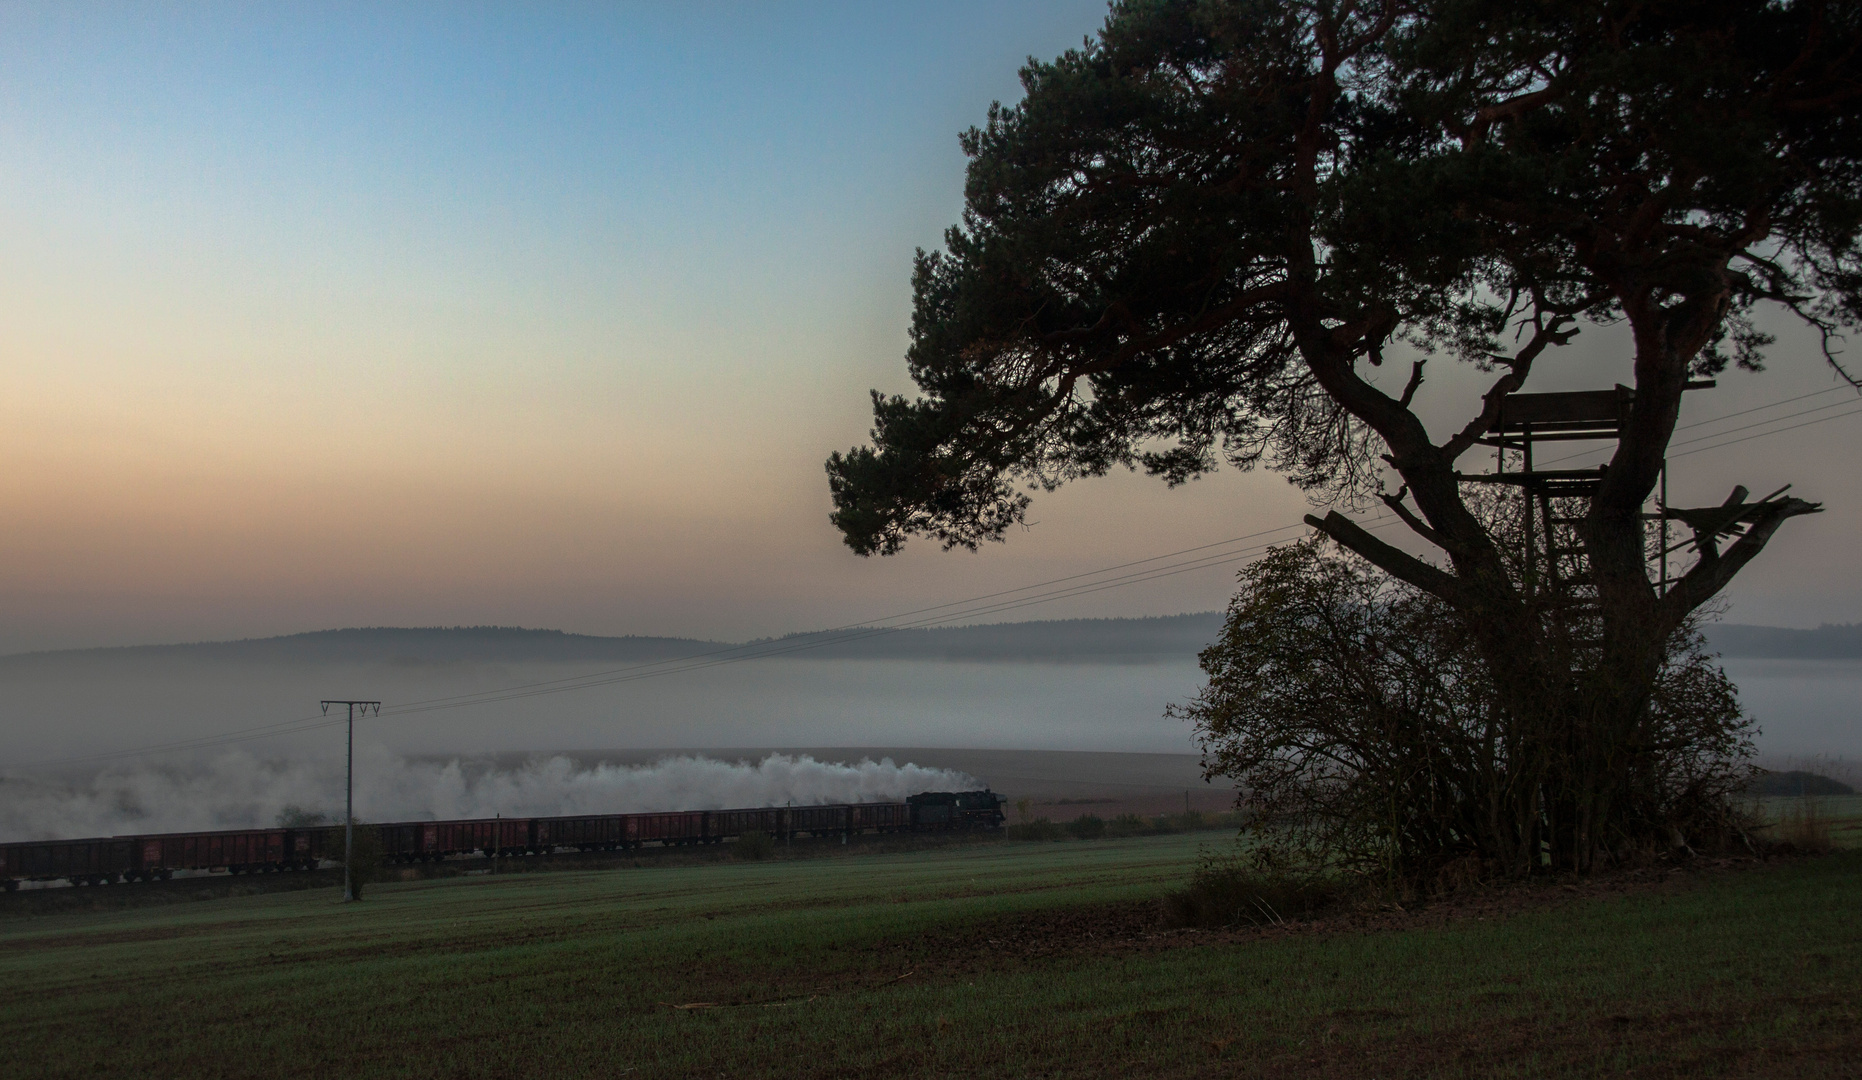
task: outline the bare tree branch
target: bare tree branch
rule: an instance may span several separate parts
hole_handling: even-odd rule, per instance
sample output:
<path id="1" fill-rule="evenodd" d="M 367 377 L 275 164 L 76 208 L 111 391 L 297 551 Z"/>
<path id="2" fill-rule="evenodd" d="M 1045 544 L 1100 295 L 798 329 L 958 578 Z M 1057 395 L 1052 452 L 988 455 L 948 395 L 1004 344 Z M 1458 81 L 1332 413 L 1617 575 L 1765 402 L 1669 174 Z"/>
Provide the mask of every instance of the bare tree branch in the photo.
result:
<path id="1" fill-rule="evenodd" d="M 1465 600 L 1466 587 L 1455 577 L 1379 539 L 1336 511 L 1331 511 L 1323 520 L 1310 514 L 1305 517 L 1305 522 L 1348 549 L 1356 553 L 1393 576 L 1449 603 L 1458 605 Z"/>
<path id="2" fill-rule="evenodd" d="M 1728 584 L 1743 567 L 1760 553 L 1783 522 L 1793 517 L 1821 512 L 1822 505 L 1790 496 L 1765 505 L 1766 511 L 1752 521 L 1744 534 L 1723 553 L 1715 555 L 1711 546 L 1705 547 L 1700 561 L 1661 597 L 1659 608 L 1663 631 L 1679 626 L 1688 614 L 1709 600 Z"/>

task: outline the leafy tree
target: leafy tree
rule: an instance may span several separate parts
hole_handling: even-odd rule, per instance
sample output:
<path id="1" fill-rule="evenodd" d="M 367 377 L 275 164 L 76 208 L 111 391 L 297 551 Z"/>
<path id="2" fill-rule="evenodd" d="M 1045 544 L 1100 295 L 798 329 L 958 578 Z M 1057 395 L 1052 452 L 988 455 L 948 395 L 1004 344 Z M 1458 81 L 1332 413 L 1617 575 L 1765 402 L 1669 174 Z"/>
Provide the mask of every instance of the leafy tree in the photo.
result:
<path id="1" fill-rule="evenodd" d="M 386 848 L 377 828 L 366 824 L 359 818 L 354 821 L 352 844 L 353 865 L 348 869 L 353 899 L 362 900 L 365 886 L 381 879 L 385 871 Z M 345 828 L 338 824 L 326 832 L 324 844 L 325 857 L 343 866 L 345 847 Z"/>
<path id="2" fill-rule="evenodd" d="M 328 815 L 322 812 L 310 810 L 295 804 L 286 804 L 275 817 L 275 824 L 281 828 L 307 828 L 326 825 L 329 821 Z"/>
<path id="3" fill-rule="evenodd" d="M 1279 469 L 1324 506 L 1380 498 L 1435 554 L 1417 558 L 1333 512 L 1307 519 L 1326 535 L 1462 617 L 1503 708 L 1572 733 L 1576 753 L 1561 815 L 1575 824 L 1559 863 L 1586 869 L 1629 798 L 1623 745 L 1647 716 L 1669 638 L 1761 550 L 1785 520 L 1818 507 L 1790 497 L 1766 504 L 1724 550 L 1709 542 L 1669 591 L 1652 588 L 1642 520 L 1690 377 L 1761 364 L 1769 339 L 1751 321 L 1758 304 L 1779 305 L 1834 339 L 1862 318 L 1862 64 L 1862 7 L 1818 0 L 1548 0 L 1530 5 L 1477 0 L 1363 3 L 1346 0 L 1124 0 L 1085 47 L 1023 68 L 1024 99 L 962 136 L 970 161 L 962 223 L 916 262 L 910 370 L 922 397 L 875 397 L 874 443 L 828 459 L 835 523 L 858 553 L 895 553 L 911 534 L 970 548 L 1024 520 L 1031 490 L 1138 465 L 1174 484 L 1228 463 Z M 1580 335 L 1613 323 L 1628 328 L 1633 396 L 1616 450 L 1578 527 L 1602 644 L 1580 658 L 1559 621 L 1506 571 L 1503 546 L 1471 506 L 1457 471 L 1511 394 Z M 1438 443 L 1411 407 L 1429 363 L 1467 362 L 1494 378 L 1466 424 Z M 1398 345 L 1416 356 L 1401 391 L 1380 389 L 1369 373 Z"/>
<path id="4" fill-rule="evenodd" d="M 1567 729 L 1542 725 L 1537 715 L 1500 708 L 1495 685 L 1466 624 L 1441 599 L 1392 578 L 1360 558 L 1329 553 L 1315 540 L 1279 547 L 1246 569 L 1219 639 L 1200 656 L 1210 681 L 1196 700 L 1173 712 L 1195 722 L 1208 773 L 1238 778 L 1265 868 L 1283 872 L 1339 869 L 1404 882 L 1429 881 L 1470 860 L 1490 871 L 1523 873 L 1541 866 L 1544 852 L 1567 846 L 1573 822 L 1560 816 L 1570 804 L 1556 795 L 1580 757 Z M 1701 637 L 1689 627 L 1667 639 L 1648 708 L 1622 747 L 1626 780 L 1619 813 L 1600 843 L 1618 857 L 1687 844 L 1718 846 L 1741 834 L 1743 823 L 1732 800 L 1752 774 L 1752 721 L 1742 714 L 1733 685 L 1703 651 Z"/>
<path id="5" fill-rule="evenodd" d="M 733 854 L 740 859 L 758 861 L 771 857 L 775 850 L 774 840 L 768 833 L 758 830 L 743 833 L 732 846 Z"/>

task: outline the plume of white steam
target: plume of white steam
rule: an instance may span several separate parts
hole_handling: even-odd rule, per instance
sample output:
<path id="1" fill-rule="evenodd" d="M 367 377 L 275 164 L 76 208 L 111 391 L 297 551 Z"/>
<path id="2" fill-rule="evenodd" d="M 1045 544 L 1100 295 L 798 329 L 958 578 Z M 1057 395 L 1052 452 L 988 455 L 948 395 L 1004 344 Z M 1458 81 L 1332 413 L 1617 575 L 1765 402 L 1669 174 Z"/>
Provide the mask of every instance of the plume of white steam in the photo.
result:
<path id="1" fill-rule="evenodd" d="M 456 759 L 442 763 L 411 761 L 381 749 L 359 750 L 356 768 L 356 814 L 366 820 L 376 821 L 642 812 L 898 800 L 921 791 L 975 789 L 982 783 L 963 773 L 884 760 L 847 763 L 819 761 L 808 755 L 771 754 L 758 762 L 729 762 L 698 756 L 668 757 L 648 765 L 580 764 L 561 756 L 536 759 L 514 768 L 499 768 Z M 286 807 L 308 808 L 339 820 L 343 803 L 343 767 L 341 761 L 279 762 L 231 751 L 200 763 L 109 768 L 82 782 L 63 784 L 8 778 L 0 782 L 0 841 L 12 841 L 272 826 Z"/>

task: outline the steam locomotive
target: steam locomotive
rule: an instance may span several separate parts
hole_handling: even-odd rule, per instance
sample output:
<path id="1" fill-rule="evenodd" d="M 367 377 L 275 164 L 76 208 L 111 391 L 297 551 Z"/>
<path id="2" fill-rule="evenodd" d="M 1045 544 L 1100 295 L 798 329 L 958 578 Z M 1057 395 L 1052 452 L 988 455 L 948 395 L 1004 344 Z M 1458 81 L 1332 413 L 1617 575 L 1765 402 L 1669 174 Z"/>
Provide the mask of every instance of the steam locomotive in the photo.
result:
<path id="1" fill-rule="evenodd" d="M 844 838 L 865 833 L 989 831 L 1002 828 L 1004 797 L 990 791 L 920 793 L 900 802 L 627 814 L 378 823 L 367 826 L 377 832 L 386 863 L 432 862 L 457 857 L 514 857 L 568 851 L 618 851 L 656 844 L 668 847 L 719 843 L 757 831 L 782 840 L 799 836 Z M 167 879 L 180 870 L 242 874 L 313 870 L 325 859 L 340 859 L 344 843 L 341 825 L 0 843 L 0 881 L 10 893 L 24 881 L 66 880 L 75 886 Z"/>

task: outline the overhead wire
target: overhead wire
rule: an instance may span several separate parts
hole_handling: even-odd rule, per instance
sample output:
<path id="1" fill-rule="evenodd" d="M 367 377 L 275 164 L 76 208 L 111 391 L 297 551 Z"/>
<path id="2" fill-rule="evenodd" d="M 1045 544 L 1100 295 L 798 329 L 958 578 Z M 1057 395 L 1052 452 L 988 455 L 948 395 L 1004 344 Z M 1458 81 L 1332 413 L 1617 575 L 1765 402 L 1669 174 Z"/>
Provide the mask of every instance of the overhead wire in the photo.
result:
<path id="1" fill-rule="evenodd" d="M 1161 555 L 1050 579 L 1024 586 L 981 594 L 963 600 L 934 605 L 782 638 L 750 642 L 740 645 L 625 666 L 620 668 L 557 680 L 545 680 L 503 689 L 399 703 L 392 707 L 400 710 L 445 702 L 474 700 L 486 695 L 535 686 L 568 685 L 623 672 L 648 669 L 762 649 L 773 644 L 804 638 L 812 638 L 869 628 L 922 614 L 957 608 L 967 608 L 983 601 L 1030 591 L 1065 582 L 1100 576 L 1117 571 L 1301 528 L 1296 523 L 1182 549 Z"/>
<path id="2" fill-rule="evenodd" d="M 1862 415 L 1862 406 L 1848 412 L 1840 413 L 1770 431 L 1761 432 L 1740 438 L 1697 448 L 1678 454 L 1670 455 L 1670 460 L 1749 441 L 1852 416 Z"/>
<path id="3" fill-rule="evenodd" d="M 870 638 L 1013 610 L 1246 560 L 1269 547 L 1271 543 L 1178 564 L 1174 564 L 1118 579 L 1090 583 L 1063 590 L 973 610 L 966 610 L 902 625 L 871 627 L 839 637 L 782 645 L 788 639 L 777 639 L 769 649 L 751 654 L 702 660 L 683 666 L 647 671 L 632 671 L 564 686 L 554 685 L 485 692 L 486 697 L 443 705 L 384 707 L 382 716 L 390 718 L 479 704 L 501 703 L 601 686 L 607 686 L 745 662 L 847 644 Z M 1394 523 L 1393 519 L 1366 527 L 1377 530 Z"/>
<path id="4" fill-rule="evenodd" d="M 1256 539 L 1299 529 L 1301 525 L 1291 524 L 1071 575 L 1066 575 L 1014 589 L 998 590 L 958 601 L 914 609 L 876 620 L 881 623 L 941 611 L 945 613 L 891 626 L 874 626 L 872 622 L 850 624 L 826 630 L 687 655 L 564 679 L 524 684 L 488 691 L 383 706 L 383 715 L 406 715 L 582 689 L 840 644 L 870 636 L 990 614 L 1237 561 L 1272 544 L 1266 543 L 1204 555 L 1106 579 L 1105 574 Z M 314 714 L 225 732 L 147 744 L 121 750 L 65 757 L 36 764 L 49 766 L 192 749 L 312 731 L 344 721 Z M 1040 588 L 1087 578 L 1099 579 L 1029 596 L 1003 599 Z M 847 631 L 867 631 L 849 636 Z"/>
<path id="5" fill-rule="evenodd" d="M 1750 430 L 1833 409 L 1858 404 L 1854 401 L 1841 401 L 1804 410 L 1676 442 L 1670 442 L 1670 447 L 1683 446 L 1718 438 L 1740 431 Z M 1675 431 L 1685 431 L 1815 397 L 1850 388 L 1844 385 L 1791 398 L 1677 426 Z M 1607 451 L 1606 447 L 1594 447 L 1540 462 L 1540 466 L 1556 464 Z M 1681 457 L 1687 454 L 1672 454 L 1668 457 Z M 1794 426 L 1777 430 L 1795 430 Z M 1703 451 L 1713 447 L 1701 447 Z"/>
<path id="6" fill-rule="evenodd" d="M 1748 414 L 1837 392 L 1855 389 L 1846 385 L 1828 387 L 1824 389 L 1738 410 L 1718 416 L 1699 420 L 1678 426 L 1677 431 L 1714 423 Z"/>
<path id="7" fill-rule="evenodd" d="M 1213 551 L 1246 541 L 1302 529 L 1304 524 L 1294 523 L 1154 556 L 941 604 L 918 608 L 873 620 L 555 680 L 546 680 L 496 689 L 384 706 L 382 715 L 392 718 L 608 686 L 857 642 L 865 639 L 996 614 L 1243 561 L 1280 541 L 1260 543 L 1233 550 Z M 38 764 L 58 765 L 217 746 L 304 733 L 345 722 L 323 715 L 311 715 L 214 734 L 142 745 L 124 750 L 61 758 Z M 1860 405 L 1852 410 L 1671 455 L 1674 459 L 1862 413 Z M 1835 387 L 1682 425 L 1677 430 L 1694 428 L 1812 398 L 1844 388 Z M 1839 402 L 1715 433 L 1678 444 L 1685 445 L 1810 415 L 1851 403 Z M 1395 517 L 1380 513 L 1367 528 L 1382 529 L 1396 523 Z M 1103 575 L 1155 563 L 1164 564 L 1110 578 Z M 1595 451 L 1584 451 L 1543 463 L 1567 461 Z M 1175 563 L 1165 561 L 1198 552 L 1210 552 Z M 1069 582 L 1079 583 L 1046 592 L 1033 592 Z"/>
<path id="8" fill-rule="evenodd" d="M 1739 426 L 1677 442 L 1670 442 L 1670 446 L 1687 446 L 1719 438 L 1739 432 L 1767 426 L 1799 417 L 1840 408 L 1857 405 L 1857 401 L 1840 401 Z"/>

